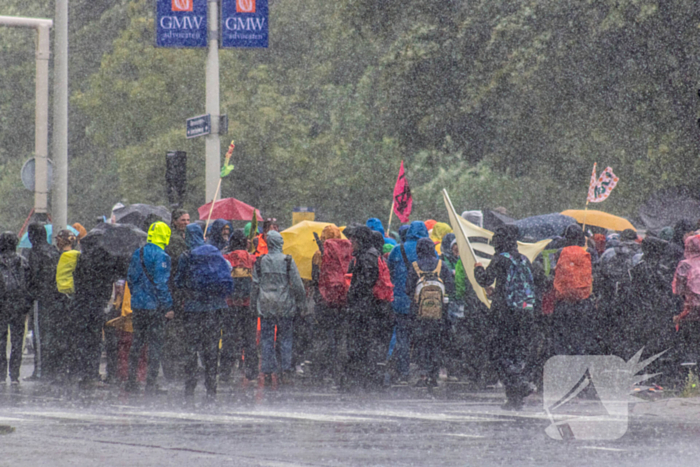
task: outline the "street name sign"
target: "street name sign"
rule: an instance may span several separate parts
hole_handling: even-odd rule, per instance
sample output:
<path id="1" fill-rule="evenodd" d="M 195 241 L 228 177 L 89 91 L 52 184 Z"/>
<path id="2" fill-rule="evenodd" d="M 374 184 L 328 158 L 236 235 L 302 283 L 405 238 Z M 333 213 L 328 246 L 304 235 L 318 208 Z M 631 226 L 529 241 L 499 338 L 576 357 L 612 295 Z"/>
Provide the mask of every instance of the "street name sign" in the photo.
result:
<path id="1" fill-rule="evenodd" d="M 191 138 L 207 135 L 211 133 L 211 117 L 209 113 L 205 115 L 198 116 L 186 120 L 186 136 L 188 139 Z"/>

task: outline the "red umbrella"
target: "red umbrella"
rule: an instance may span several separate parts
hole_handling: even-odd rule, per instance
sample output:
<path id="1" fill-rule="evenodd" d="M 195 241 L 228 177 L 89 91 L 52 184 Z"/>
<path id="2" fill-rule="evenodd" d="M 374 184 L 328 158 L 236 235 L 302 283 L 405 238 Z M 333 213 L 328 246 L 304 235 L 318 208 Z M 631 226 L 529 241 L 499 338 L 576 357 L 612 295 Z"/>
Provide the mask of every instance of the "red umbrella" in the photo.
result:
<path id="1" fill-rule="evenodd" d="M 249 205 L 234 198 L 224 198 L 226 199 L 217 200 L 215 204 L 211 215 L 211 219 L 238 220 L 251 220 L 255 210 L 259 221 L 263 220 L 258 210 Z M 198 212 L 200 220 L 207 220 L 211 207 L 211 202 L 198 208 Z"/>

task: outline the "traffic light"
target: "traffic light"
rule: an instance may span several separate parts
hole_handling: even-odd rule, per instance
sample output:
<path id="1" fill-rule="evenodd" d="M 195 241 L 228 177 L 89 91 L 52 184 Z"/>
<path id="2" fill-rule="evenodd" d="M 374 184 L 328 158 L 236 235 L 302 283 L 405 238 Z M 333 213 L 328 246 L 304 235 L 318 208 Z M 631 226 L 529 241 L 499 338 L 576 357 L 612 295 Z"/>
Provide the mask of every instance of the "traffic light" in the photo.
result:
<path id="1" fill-rule="evenodd" d="M 166 172 L 165 176 L 168 200 L 170 204 L 180 206 L 184 201 L 186 190 L 187 159 L 186 152 L 182 151 L 170 151 L 166 153 Z"/>

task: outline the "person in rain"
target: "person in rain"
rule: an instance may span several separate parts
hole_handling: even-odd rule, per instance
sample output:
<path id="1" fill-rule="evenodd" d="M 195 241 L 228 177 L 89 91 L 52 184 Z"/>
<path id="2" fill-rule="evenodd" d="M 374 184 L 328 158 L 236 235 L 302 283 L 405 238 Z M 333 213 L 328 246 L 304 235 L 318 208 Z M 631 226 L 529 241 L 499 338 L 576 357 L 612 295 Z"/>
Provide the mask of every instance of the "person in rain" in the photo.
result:
<path id="1" fill-rule="evenodd" d="M 436 250 L 438 254 L 442 254 L 442 240 L 445 235 L 454 231 L 447 223 L 437 222 L 433 227 L 430 236 L 436 246 Z M 449 249 L 450 245 L 445 246 Z"/>
<path id="2" fill-rule="evenodd" d="M 168 286 L 171 272 L 171 259 L 165 252 L 172 231 L 164 222 L 156 222 L 150 226 L 146 245 L 136 250 L 132 256 L 127 275 L 127 280 L 131 296 L 133 339 L 129 355 L 129 374 L 126 389 L 130 392 L 138 391 L 137 375 L 138 365 L 142 347 L 148 344 L 148 367 L 146 383 L 146 393 L 156 394 L 160 392 L 157 383 L 164 334 L 165 320 L 173 318 L 172 299 Z"/>
<path id="3" fill-rule="evenodd" d="M 217 219 L 212 224 L 209 230 L 206 243 L 211 245 L 222 251 L 228 244 L 228 240 L 230 233 L 230 227 L 227 221 L 221 219 Z"/>
<path id="4" fill-rule="evenodd" d="M 213 245 L 205 244 L 201 228 L 195 224 L 187 225 L 186 239 L 188 250 L 180 256 L 174 282 L 178 288 L 185 290 L 184 323 L 187 345 L 185 396 L 189 398 L 193 397 L 197 382 L 198 370 L 198 354 L 204 364 L 206 396 L 210 400 L 215 399 L 217 390 L 218 345 L 221 334 L 220 318 L 227 310 L 226 296 L 233 292 L 233 281 L 230 274 L 231 268 L 229 264 L 223 257 L 219 249 Z"/>
<path id="5" fill-rule="evenodd" d="M 593 282 L 591 253 L 585 249 L 586 238 L 579 225 L 575 224 L 567 227 L 564 233 L 565 246 L 555 254 L 555 268 L 553 285 L 555 293 L 555 304 L 551 322 L 551 334 L 554 353 L 558 355 L 578 355 L 595 354 L 598 350 L 594 303 L 591 298 Z"/>
<path id="6" fill-rule="evenodd" d="M 440 258 L 444 267 L 450 270 L 455 284 L 452 294 L 448 296 L 449 302 L 446 314 L 445 333 L 444 342 L 442 348 L 443 361 L 447 370 L 449 380 L 458 380 L 467 375 L 467 367 L 473 363 L 466 356 L 468 345 L 469 332 L 466 326 L 465 313 L 465 301 L 457 299 L 456 276 L 457 266 L 460 265 L 460 272 L 464 274 L 464 269 L 461 265 L 456 239 L 453 233 L 443 235 L 441 242 L 443 246 Z M 466 283 L 463 288 L 470 284 Z M 467 277 L 463 276 L 462 281 Z"/>
<path id="7" fill-rule="evenodd" d="M 351 257 L 352 247 L 349 240 L 343 239 L 339 228 L 334 225 L 329 225 L 323 228 L 319 241 L 319 248 L 312 258 L 312 280 L 311 284 L 315 305 L 315 312 L 317 323 L 317 357 L 314 361 L 318 363 L 318 371 L 334 380 L 335 384 L 340 385 L 343 365 L 346 356 L 345 347 L 347 336 L 347 315 L 346 311 L 347 297 L 347 289 L 345 278 Z"/>
<path id="8" fill-rule="evenodd" d="M 0 372 L 3 384 L 8 374 L 6 347 L 9 329 L 11 341 L 9 372 L 11 384 L 15 385 L 19 384 L 20 371 L 22 355 L 22 346 L 24 334 L 25 319 L 31 308 L 31 298 L 28 292 L 29 274 L 29 266 L 27 260 L 16 253 L 19 238 L 12 232 L 5 232 L 0 235 L 0 342 L 2 346 L 0 353 Z"/>
<path id="9" fill-rule="evenodd" d="M 233 287 L 233 293 L 227 297 L 228 308 L 224 311 L 221 319 L 222 331 L 222 342 L 219 369 L 219 383 L 231 381 L 233 365 L 236 360 L 249 382 L 257 379 L 259 362 L 256 344 L 257 314 L 250 308 L 250 295 L 252 287 L 252 273 L 256 257 L 248 251 L 248 239 L 243 229 L 235 229 L 230 238 L 228 248 L 229 252 L 223 256 L 232 267 Z"/>
<path id="10" fill-rule="evenodd" d="M 677 314 L 677 297 L 673 296 L 672 279 L 675 273 L 675 267 L 670 269 L 664 260 L 664 253 L 669 243 L 653 236 L 647 236 L 641 244 L 643 255 L 641 261 L 630 270 L 632 285 L 631 301 L 627 305 L 633 312 L 633 318 L 629 325 L 628 351 L 634 353 L 644 346 L 646 355 L 653 355 L 666 350 L 673 346 L 674 331 L 672 322 L 673 316 Z M 660 367 L 673 355 L 665 355 L 661 360 L 651 363 L 651 367 L 646 368 L 647 373 L 654 373 L 661 371 L 665 376 L 671 376 L 676 369 Z"/>
<path id="11" fill-rule="evenodd" d="M 174 285 L 174 273 L 170 276 L 169 287 L 173 300 L 173 307 L 174 317 L 166 323 L 162 362 L 164 376 L 169 380 L 180 380 L 184 374 L 184 358 L 186 354 L 186 336 L 184 331 L 183 316 L 184 297 L 181 290 Z M 178 261 L 182 253 L 188 250 L 185 240 L 186 228 L 190 223 L 190 215 L 186 210 L 177 208 L 171 213 L 171 237 L 165 251 L 171 259 L 171 271 L 177 271 Z"/>
<path id="12" fill-rule="evenodd" d="M 252 279 L 251 305 L 261 319 L 261 350 L 262 356 L 261 369 L 264 375 L 264 384 L 269 387 L 272 383 L 272 374 L 277 373 L 283 384 L 291 383 L 293 370 L 292 363 L 293 337 L 293 319 L 296 313 L 305 308 L 305 289 L 293 258 L 283 254 L 283 238 L 275 229 L 267 232 L 267 242 L 268 254 L 259 257 L 255 264 Z M 276 360 L 275 343 L 278 347 L 281 362 Z"/>
<path id="13" fill-rule="evenodd" d="M 35 358 L 33 375 L 28 379 L 37 379 L 41 376 L 49 380 L 54 379 L 60 365 L 58 347 L 62 337 L 59 332 L 61 320 L 65 320 L 67 313 L 67 301 L 63 295 L 58 292 L 56 285 L 56 271 L 60 254 L 58 250 L 47 242 L 47 232 L 43 223 L 31 223 L 28 228 L 28 238 L 32 245 L 28 258 L 30 274 L 29 283 L 29 293 L 33 300 L 38 302 L 38 323 L 34 321 L 34 349 L 41 348 L 41 363 L 39 358 Z M 41 375 L 39 370 L 41 364 Z"/>
<path id="14" fill-rule="evenodd" d="M 681 312 L 673 317 L 673 321 L 679 333 L 678 351 L 681 362 L 697 362 L 700 357 L 700 235 L 693 235 L 686 238 L 684 259 L 678 264 L 672 284 L 674 294 L 683 297 L 683 308 Z"/>
<path id="15" fill-rule="evenodd" d="M 608 242 L 609 246 L 599 260 L 597 268 L 599 280 L 594 283 L 596 293 L 599 297 L 599 323 L 604 334 L 601 351 L 607 354 L 618 354 L 624 351 L 625 344 L 625 323 L 629 319 L 627 315 L 630 311 L 625 305 L 629 300 L 628 296 L 631 292 L 631 280 L 629 272 L 634 265 L 634 258 L 641 250 L 641 246 L 637 242 L 637 233 L 631 229 L 626 229 L 620 235 L 619 243 L 614 241 Z"/>
<path id="16" fill-rule="evenodd" d="M 350 265 L 349 272 L 352 276 L 348 296 L 348 359 L 345 373 L 348 380 L 348 385 L 357 385 L 367 388 L 371 383 L 371 377 L 375 369 L 370 367 L 369 355 L 375 318 L 377 314 L 376 305 L 373 289 L 379 277 L 379 267 L 378 263 L 380 254 L 375 248 L 376 242 L 373 238 L 372 232 L 367 226 L 357 226 L 347 233 L 353 245 L 353 260 Z"/>
<path id="17" fill-rule="evenodd" d="M 530 386 L 525 376 L 525 367 L 533 317 L 532 306 L 534 302 L 534 281 L 529 260 L 517 251 L 518 228 L 512 224 L 497 228 L 492 239 L 495 254 L 487 269 L 477 262 L 474 271 L 476 281 L 482 287 L 486 287 L 492 298 L 491 310 L 496 328 L 494 350 L 499 354 L 492 356 L 497 362 L 500 379 L 505 386 L 507 401 L 503 408 L 507 410 L 519 410 L 523 404 L 523 400 L 531 391 Z M 491 288 L 495 280 L 495 289 Z"/>
<path id="18" fill-rule="evenodd" d="M 71 308 L 72 323 L 74 327 L 73 348 L 72 352 L 75 364 L 71 374 L 79 378 L 82 387 L 89 387 L 100 384 L 99 373 L 99 368 L 102 351 L 102 332 L 106 317 L 104 310 L 111 297 L 113 283 L 120 274 L 123 278 L 125 266 L 118 270 L 116 261 L 102 248 L 90 245 L 83 245 L 83 249 L 77 260 L 73 275 L 75 292 Z"/>
<path id="19" fill-rule="evenodd" d="M 411 337 L 412 321 L 411 308 L 412 298 L 407 295 L 405 289 L 406 281 L 410 265 L 417 260 L 416 246 L 419 239 L 429 237 L 428 230 L 422 221 L 413 221 L 406 232 L 406 239 L 402 246 L 393 249 L 389 256 L 388 265 L 391 276 L 391 280 L 394 285 L 394 300 L 392 304 L 396 321 L 396 344 L 393 355 L 395 359 L 399 384 L 408 384 L 410 360 Z"/>
<path id="20" fill-rule="evenodd" d="M 416 249 L 417 259 L 409 270 L 406 285 L 406 294 L 413 298 L 411 306 L 411 314 L 416 317 L 415 324 L 414 340 L 418 363 L 421 371 L 421 378 L 416 385 L 424 387 L 437 387 L 443 347 L 442 339 L 445 333 L 447 300 L 450 296 L 454 296 L 454 280 L 452 272 L 437 256 L 434 243 L 431 238 L 420 238 L 417 243 Z M 440 308 L 439 314 L 423 314 L 421 308 Z M 437 293 L 432 297 L 423 297 L 428 291 L 428 287 L 433 287 Z M 418 285 L 422 286 L 422 290 L 417 290 Z M 435 300 L 434 296 L 439 296 L 439 300 Z"/>
<path id="21" fill-rule="evenodd" d="M 371 218 L 367 220 L 366 225 L 372 231 L 380 233 L 382 237 L 384 243 L 394 246 L 398 243 L 394 239 L 387 236 L 384 228 L 380 219 L 376 218 Z M 383 250 L 379 250 L 380 252 Z"/>

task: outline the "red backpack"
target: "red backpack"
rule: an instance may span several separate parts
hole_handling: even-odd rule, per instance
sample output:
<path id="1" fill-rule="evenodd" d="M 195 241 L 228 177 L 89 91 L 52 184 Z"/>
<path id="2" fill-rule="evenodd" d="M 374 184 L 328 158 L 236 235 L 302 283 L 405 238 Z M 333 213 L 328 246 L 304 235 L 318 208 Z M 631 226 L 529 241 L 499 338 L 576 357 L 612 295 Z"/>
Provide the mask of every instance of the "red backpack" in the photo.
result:
<path id="1" fill-rule="evenodd" d="M 592 289 L 592 267 L 590 254 L 583 247 L 577 246 L 570 246 L 564 248 L 561 252 L 556 264 L 554 282 L 554 288 L 556 296 L 556 300 L 561 300 L 571 302 L 577 302 L 586 299 L 590 296 Z"/>
<path id="2" fill-rule="evenodd" d="M 323 253 L 319 276 L 319 291 L 324 300 L 330 305 L 341 306 L 346 303 L 349 285 L 346 283 L 345 276 L 352 258 L 353 248 L 351 242 L 345 239 L 327 239 L 323 245 Z"/>
<path id="3" fill-rule="evenodd" d="M 379 275 L 373 289 L 373 294 L 376 299 L 383 302 L 393 302 L 393 291 L 394 287 L 391 281 L 390 273 L 388 267 L 384 258 L 380 256 L 378 259 L 378 263 Z"/>

